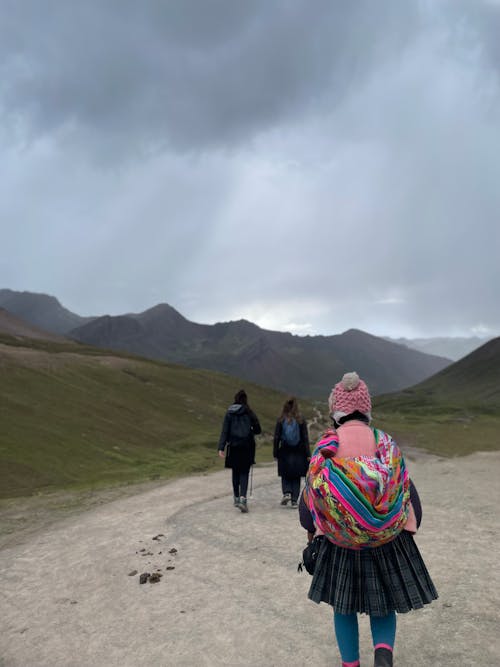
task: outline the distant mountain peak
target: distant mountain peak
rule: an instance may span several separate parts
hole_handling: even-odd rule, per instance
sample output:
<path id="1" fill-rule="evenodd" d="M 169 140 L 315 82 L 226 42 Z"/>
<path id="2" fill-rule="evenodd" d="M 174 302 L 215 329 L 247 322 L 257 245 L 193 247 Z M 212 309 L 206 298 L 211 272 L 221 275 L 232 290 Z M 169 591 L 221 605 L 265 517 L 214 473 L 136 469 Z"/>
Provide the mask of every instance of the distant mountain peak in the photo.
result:
<path id="1" fill-rule="evenodd" d="M 404 346 L 408 348 L 417 350 L 428 354 L 432 354 L 446 357 L 454 361 L 456 361 L 478 348 L 493 337 L 477 337 L 479 336 L 463 337 L 452 336 L 448 337 L 440 336 L 439 337 L 421 338 L 410 339 L 401 337 L 396 339 L 388 337 L 384 339 Z"/>
<path id="2" fill-rule="evenodd" d="M 206 325 L 214 328 L 214 330 L 221 331 L 223 332 L 229 330 L 237 334 L 250 335 L 254 340 L 254 337 L 264 330 L 257 325 L 245 319 L 240 319 L 238 320 L 234 320 L 218 322 L 213 325 Z"/>
<path id="3" fill-rule="evenodd" d="M 253 330 L 260 329 L 260 327 L 254 323 L 246 319 L 242 318 L 241 319 L 235 320 L 228 322 L 228 324 L 230 324 L 244 328 Z"/>
<path id="4" fill-rule="evenodd" d="M 144 311 L 143 310 L 143 314 L 149 312 L 173 312 L 177 314 L 182 316 L 174 307 L 169 304 L 165 302 L 161 302 Z"/>
<path id="5" fill-rule="evenodd" d="M 14 315 L 43 330 L 64 335 L 74 328 L 82 325 L 94 318 L 79 316 L 65 308 L 56 297 L 42 293 L 38 293 L 26 291 L 21 292 L 8 289 L 0 289 L 0 306 Z"/>
<path id="6" fill-rule="evenodd" d="M 371 334 L 362 330 L 355 328 L 350 328 L 342 333 L 341 335 L 344 336 L 371 336 L 376 337 Z"/>
<path id="7" fill-rule="evenodd" d="M 39 302 L 45 305 L 49 304 L 63 308 L 62 304 L 60 302 L 55 296 L 44 293 L 33 292 L 25 290 L 21 291 L 17 291 L 6 288 L 4 289 L 0 289 L 0 298 L 3 303 L 8 299 L 20 299 L 34 303 Z"/>
<path id="8" fill-rule="evenodd" d="M 148 327 L 155 327 L 161 329 L 172 327 L 177 329 L 182 328 L 191 324 L 186 318 L 173 307 L 166 303 L 160 303 L 138 314 L 131 315 L 135 320 Z"/>

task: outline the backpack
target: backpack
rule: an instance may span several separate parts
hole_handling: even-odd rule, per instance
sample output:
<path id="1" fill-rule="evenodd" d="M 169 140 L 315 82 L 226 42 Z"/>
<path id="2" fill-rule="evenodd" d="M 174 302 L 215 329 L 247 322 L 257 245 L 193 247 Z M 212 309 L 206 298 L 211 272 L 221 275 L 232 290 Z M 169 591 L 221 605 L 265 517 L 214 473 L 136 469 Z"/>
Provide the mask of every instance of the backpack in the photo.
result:
<path id="1" fill-rule="evenodd" d="M 282 434 L 281 438 L 285 445 L 294 447 L 298 445 L 300 441 L 300 431 L 298 422 L 293 418 L 290 422 L 285 418 L 282 423 Z"/>
<path id="2" fill-rule="evenodd" d="M 232 446 L 237 446 L 246 442 L 249 440 L 252 434 L 252 428 L 250 416 L 246 411 L 241 414 L 235 413 L 231 414 L 230 419 L 228 438 Z"/>
<path id="3" fill-rule="evenodd" d="M 312 457 L 306 478 L 305 500 L 316 527 L 333 543 L 344 548 L 359 549 L 378 547 L 392 540 L 403 530 L 408 518 L 410 499 L 409 477 L 401 451 L 391 436 L 374 428 L 377 449 L 375 457 L 349 457 L 337 459 L 338 437 L 334 431 L 327 431 L 317 445 Z"/>

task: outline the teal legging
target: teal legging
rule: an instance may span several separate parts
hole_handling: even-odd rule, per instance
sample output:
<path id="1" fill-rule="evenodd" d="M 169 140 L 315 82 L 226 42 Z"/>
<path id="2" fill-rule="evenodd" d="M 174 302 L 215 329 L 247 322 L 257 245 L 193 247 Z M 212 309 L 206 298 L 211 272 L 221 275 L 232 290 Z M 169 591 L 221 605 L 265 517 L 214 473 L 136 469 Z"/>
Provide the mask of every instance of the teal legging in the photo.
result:
<path id="1" fill-rule="evenodd" d="M 358 619 L 356 613 L 346 615 L 334 612 L 334 625 L 336 637 L 340 652 L 342 661 L 346 663 L 354 663 L 359 660 L 359 640 Z M 370 623 L 373 642 L 374 647 L 381 644 L 392 648 L 394 645 L 396 630 L 396 615 L 394 611 L 382 617 L 370 616 Z"/>

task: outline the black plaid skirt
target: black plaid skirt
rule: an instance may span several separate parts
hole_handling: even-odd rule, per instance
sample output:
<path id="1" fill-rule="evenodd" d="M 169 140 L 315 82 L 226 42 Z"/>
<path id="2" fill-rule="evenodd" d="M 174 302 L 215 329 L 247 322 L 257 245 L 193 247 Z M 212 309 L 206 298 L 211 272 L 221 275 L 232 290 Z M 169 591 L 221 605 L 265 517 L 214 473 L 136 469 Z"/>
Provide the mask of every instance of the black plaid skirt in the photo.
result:
<path id="1" fill-rule="evenodd" d="M 421 607 L 439 597 L 420 553 L 411 533 L 403 530 L 393 541 L 380 547 L 361 550 L 352 550 L 337 546 L 324 537 L 322 541 L 308 596 L 315 603 L 325 602 L 331 605 L 337 613 L 346 614 L 358 612 L 376 616 L 384 616 L 393 611 L 404 613 Z"/>

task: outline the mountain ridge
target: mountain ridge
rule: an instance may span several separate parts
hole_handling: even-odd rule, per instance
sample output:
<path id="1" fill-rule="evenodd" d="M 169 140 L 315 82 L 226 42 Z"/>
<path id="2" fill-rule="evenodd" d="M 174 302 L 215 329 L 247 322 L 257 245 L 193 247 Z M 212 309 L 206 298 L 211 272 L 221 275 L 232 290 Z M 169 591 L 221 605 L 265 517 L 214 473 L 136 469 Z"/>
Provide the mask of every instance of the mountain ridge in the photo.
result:
<path id="1" fill-rule="evenodd" d="M 451 337 L 439 336 L 441 337 L 417 338 L 410 339 L 402 337 L 398 338 L 384 337 L 385 339 L 428 354 L 432 354 L 449 358 L 453 361 L 457 361 L 493 338 L 493 336 L 487 337 L 474 336 L 470 337 L 450 336 Z"/>
<path id="2" fill-rule="evenodd" d="M 393 397 L 382 397 L 385 403 L 389 404 L 393 398 L 399 398 L 402 406 L 407 400 L 409 405 L 414 405 L 419 399 L 422 405 L 436 404 L 445 405 L 465 412 L 470 409 L 481 412 L 488 412 L 500 408 L 500 337 L 496 337 L 426 380 L 399 392 Z"/>
<path id="3" fill-rule="evenodd" d="M 213 324 L 200 324 L 189 320 L 168 303 L 160 303 L 140 313 L 83 318 L 68 311 L 55 298 L 31 293 L 19 293 L 19 303 L 13 290 L 0 290 L 0 305 L 7 300 L 6 308 L 13 303 L 26 321 L 45 322 L 44 329 L 55 331 L 65 328 L 65 335 L 83 343 L 195 368 L 218 371 L 305 398 L 323 399 L 344 373 L 355 369 L 365 378 L 373 394 L 386 393 L 413 385 L 437 372 L 449 364 L 451 360 L 422 353 L 353 328 L 341 334 L 312 336 L 300 336 L 292 333 L 268 330 L 244 319 Z M 50 326 L 50 317 L 56 317 L 55 325 Z M 70 322 L 77 322 L 77 326 L 67 329 Z M 31 304 L 34 308 L 34 317 L 27 307 Z"/>
<path id="4" fill-rule="evenodd" d="M 9 311 L 0 306 L 0 334 L 4 334 L 15 337 L 34 339 L 40 339 L 57 342 L 67 342 L 67 339 L 62 336 L 39 328 L 14 315 Z"/>
<path id="5" fill-rule="evenodd" d="M 419 448 L 441 453 L 447 456 L 456 456 L 476 450 L 489 451 L 499 449 L 500 409 L 500 337 L 496 337 L 462 359 L 452 364 L 427 380 L 398 392 L 375 397 L 373 410 L 376 423 L 394 435 L 397 441 Z"/>
<path id="6" fill-rule="evenodd" d="M 37 293 L 26 291 L 21 292 L 8 289 L 0 289 L 0 306 L 14 315 L 39 328 L 56 334 L 65 335 L 72 329 L 86 323 L 93 318 L 79 316 L 65 308 L 56 297 L 42 293 Z"/>
<path id="7" fill-rule="evenodd" d="M 69 336 L 87 344 L 109 347 L 191 367 L 220 371 L 300 396 L 312 398 L 323 398 L 343 373 L 355 369 L 363 375 L 374 393 L 392 391 L 412 385 L 444 368 L 450 361 L 401 346 L 356 329 L 330 336 L 302 336 L 263 329 L 245 320 L 206 325 L 189 321 L 174 309 L 167 311 L 163 308 L 130 316 L 128 321 L 123 316 L 98 318 L 70 332 Z"/>

